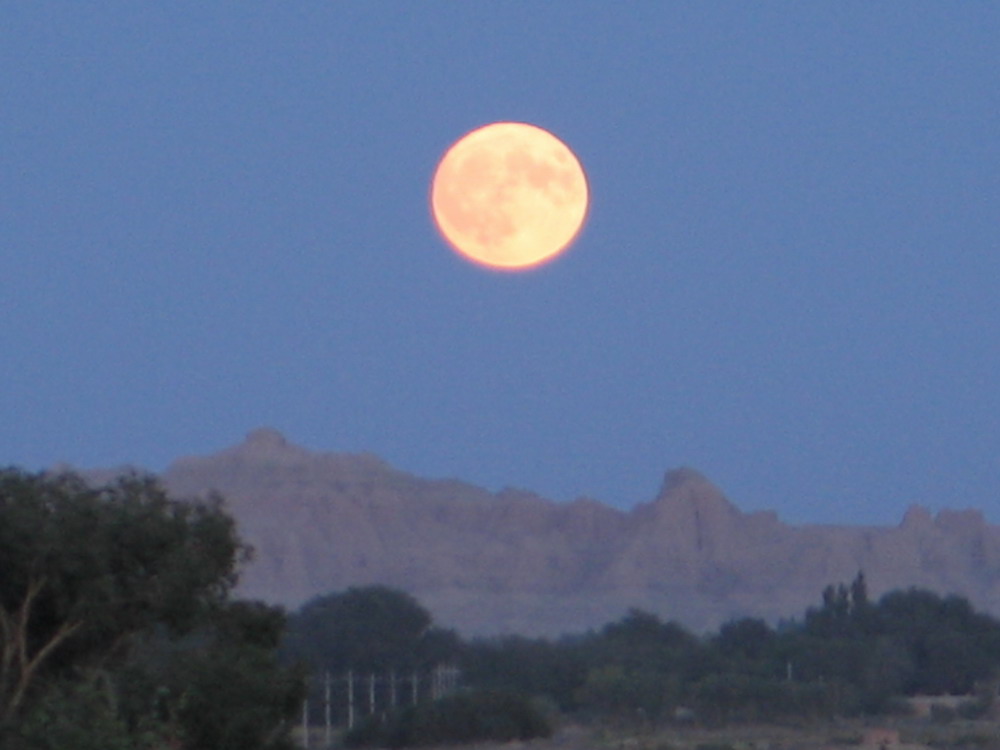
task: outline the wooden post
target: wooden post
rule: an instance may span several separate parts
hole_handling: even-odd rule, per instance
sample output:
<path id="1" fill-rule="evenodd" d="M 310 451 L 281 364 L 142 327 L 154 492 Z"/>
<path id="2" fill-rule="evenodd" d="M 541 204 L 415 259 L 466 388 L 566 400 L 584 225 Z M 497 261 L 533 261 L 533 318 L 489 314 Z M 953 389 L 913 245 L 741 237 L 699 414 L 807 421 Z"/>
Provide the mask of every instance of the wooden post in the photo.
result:
<path id="1" fill-rule="evenodd" d="M 328 747 L 332 743 L 332 727 L 331 704 L 331 676 L 329 671 L 325 671 L 324 698 L 325 708 L 324 712 L 325 724 L 325 742 Z"/>
<path id="2" fill-rule="evenodd" d="M 303 738 L 302 743 L 304 748 L 309 748 L 309 726 L 308 703 L 308 696 L 303 701 L 302 722 Z"/>
<path id="3" fill-rule="evenodd" d="M 354 692 L 353 671 L 349 670 L 347 674 L 348 714 L 348 729 L 352 729 L 354 725 Z"/>

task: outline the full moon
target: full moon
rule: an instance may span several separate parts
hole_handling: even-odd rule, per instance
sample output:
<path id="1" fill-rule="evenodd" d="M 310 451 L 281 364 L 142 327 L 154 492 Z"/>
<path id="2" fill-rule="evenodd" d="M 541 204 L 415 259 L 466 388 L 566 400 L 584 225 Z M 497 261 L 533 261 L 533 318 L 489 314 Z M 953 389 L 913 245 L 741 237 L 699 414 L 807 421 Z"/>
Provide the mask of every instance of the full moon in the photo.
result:
<path id="1" fill-rule="evenodd" d="M 586 176 L 574 153 L 560 139 L 543 129 L 526 123 L 500 122 L 481 127 L 463 136 L 445 153 L 434 174 L 431 192 L 431 209 L 437 226 L 448 243 L 463 257 L 495 269 L 515 270 L 533 267 L 552 259 L 568 247 L 578 234 L 586 217 L 589 198 Z"/>

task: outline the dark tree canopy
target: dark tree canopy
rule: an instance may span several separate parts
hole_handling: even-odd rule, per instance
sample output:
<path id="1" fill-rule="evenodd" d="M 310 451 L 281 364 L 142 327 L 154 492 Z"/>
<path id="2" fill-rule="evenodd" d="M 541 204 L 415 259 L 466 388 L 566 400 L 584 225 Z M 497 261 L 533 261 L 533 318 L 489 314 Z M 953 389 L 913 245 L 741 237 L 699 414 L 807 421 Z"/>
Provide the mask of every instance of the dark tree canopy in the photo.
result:
<path id="1" fill-rule="evenodd" d="M 0 721 L 17 715 L 39 674 L 87 664 L 96 667 L 119 655 L 128 637 L 158 623 L 177 633 L 189 630 L 201 621 L 209 609 L 224 601 L 235 580 L 235 565 L 246 552 L 236 537 L 232 519 L 222 512 L 219 500 L 195 504 L 172 502 L 150 477 L 125 477 L 104 488 L 91 488 L 75 475 L 47 476 L 8 470 L 0 475 Z"/>
<path id="2" fill-rule="evenodd" d="M 760 619 L 744 618 L 725 623 L 716 634 L 701 638 L 651 613 L 635 610 L 596 632 L 560 641 L 503 638 L 473 642 L 466 647 L 462 667 L 470 684 L 545 696 L 564 710 L 623 719 L 644 717 L 662 720 L 688 713 L 705 722 L 777 720 L 782 717 L 821 717 L 882 712 L 897 704 L 897 697 L 918 694 L 966 694 L 1000 677 L 1000 621 L 975 610 L 967 599 L 916 589 L 891 591 L 874 602 L 869 599 L 865 577 L 859 573 L 852 583 L 830 585 L 821 593 L 821 605 L 808 609 L 802 622 L 791 621 L 776 629 Z"/>
<path id="3" fill-rule="evenodd" d="M 0 740 L 12 746 L 36 748 L 72 747 L 74 735 L 95 737 L 96 746 L 131 748 L 137 728 L 184 737 L 188 747 L 224 747 L 194 742 L 193 726 L 177 713 L 176 705 L 193 703 L 197 669 L 186 682 L 177 680 L 168 667 L 174 663 L 228 662 L 232 667 L 255 658 L 261 678 L 277 685 L 284 677 L 273 659 L 285 616 L 278 609 L 229 599 L 239 565 L 250 552 L 238 539 L 233 519 L 224 512 L 220 497 L 198 502 L 175 502 L 152 477 L 124 476 L 103 487 L 92 487 L 75 475 L 32 474 L 16 469 L 0 470 Z M 258 736 L 280 740 L 280 711 L 271 713 L 266 733 L 259 727 Z M 292 677 L 269 696 L 272 704 L 294 693 Z M 253 743 L 244 731 L 242 750 L 281 746 Z M 137 698 L 147 689 L 159 696 L 158 701 Z M 201 722 L 227 721 L 206 713 Z M 58 718 L 59 732 L 43 729 Z M 260 706 L 241 708 L 266 715 Z"/>
<path id="4" fill-rule="evenodd" d="M 721 627 L 718 634 L 715 638 L 713 644 L 723 656 L 734 659 L 753 660 L 761 660 L 772 656 L 776 643 L 776 634 L 766 622 L 757 618 L 744 618 L 728 622 Z"/>
<path id="5" fill-rule="evenodd" d="M 290 620 L 284 651 L 290 659 L 302 661 L 318 671 L 325 670 L 339 672 L 351 669 L 380 672 L 429 666 L 445 660 L 454 652 L 457 639 L 449 632 L 433 628 L 430 614 L 409 594 L 383 586 L 353 587 L 346 591 L 318 597 L 305 604 Z"/>

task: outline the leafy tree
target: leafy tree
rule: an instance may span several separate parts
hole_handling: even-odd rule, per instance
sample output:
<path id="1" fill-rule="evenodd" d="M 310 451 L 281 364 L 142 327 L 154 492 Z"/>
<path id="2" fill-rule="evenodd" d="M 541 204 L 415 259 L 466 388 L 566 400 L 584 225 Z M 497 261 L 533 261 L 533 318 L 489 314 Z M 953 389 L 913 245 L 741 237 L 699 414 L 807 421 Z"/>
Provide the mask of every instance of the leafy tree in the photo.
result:
<path id="1" fill-rule="evenodd" d="M 976 612 L 966 598 L 954 595 L 943 597 L 927 590 L 911 589 L 886 593 L 879 602 L 876 609 L 880 632 L 893 638 L 907 654 L 912 666 L 903 690 L 910 693 L 965 693 L 972 689 L 976 681 L 992 676 L 1000 666 L 1000 621 Z"/>
<path id="2" fill-rule="evenodd" d="M 620 718 L 643 716 L 652 720 L 667 715 L 678 705 L 683 696 L 683 687 L 706 667 L 705 657 L 707 653 L 700 640 L 676 623 L 661 621 L 655 614 L 632 608 L 623 619 L 605 626 L 598 634 L 584 640 L 580 647 L 588 666 L 586 678 L 577 693 L 580 704 L 591 711 Z"/>
<path id="3" fill-rule="evenodd" d="M 701 641 L 675 622 L 663 622 L 654 614 L 638 609 L 631 609 L 623 619 L 605 626 L 593 644 L 599 662 L 620 664 L 628 669 L 651 669 L 661 672 L 686 672 L 691 669 L 701 648 Z"/>
<path id="4" fill-rule="evenodd" d="M 144 637 L 115 676 L 119 690 L 119 713 L 130 726 L 140 726 L 153 715 L 165 736 L 172 737 L 187 750 L 283 750 L 292 747 L 288 734 L 298 718 L 305 692 L 301 671 L 281 666 L 277 658 L 277 646 L 284 628 L 285 615 L 280 609 L 259 602 L 235 601 L 218 608 L 204 625 L 181 639 L 172 639 L 160 630 Z"/>
<path id="5" fill-rule="evenodd" d="M 74 475 L 50 476 L 7 470 L 0 472 L 0 662 L 0 723 L 14 719 L 23 708 L 40 676 L 106 666 L 124 654 L 131 636 L 159 623 L 177 634 L 193 628 L 213 606 L 224 601 L 235 580 L 234 567 L 248 552 L 237 540 L 232 519 L 222 512 L 220 500 L 190 504 L 171 501 L 151 478 L 127 476 L 104 488 L 91 488 Z"/>
<path id="6" fill-rule="evenodd" d="M 170 500 L 152 477 L 126 476 L 104 487 L 91 487 L 77 476 L 33 474 L 10 468 L 0 472 L 0 745 L 35 750 L 79 750 L 87 747 L 141 750 L 170 737 L 183 738 L 189 748 L 236 748 L 228 739 L 198 740 L 196 723 L 245 727 L 238 736 L 241 750 L 281 748 L 287 718 L 295 712 L 291 704 L 301 680 L 273 660 L 284 619 L 281 611 L 264 605 L 229 600 L 238 564 L 250 555 L 217 497 L 193 504 Z M 199 690 L 213 699 L 202 701 L 197 711 Z"/>
<path id="7" fill-rule="evenodd" d="M 853 612 L 858 612 L 870 605 L 868 597 L 867 584 L 863 571 L 860 570 L 850 587 L 850 593 L 851 607 Z"/>
<path id="8" fill-rule="evenodd" d="M 290 750 L 294 746 L 288 737 L 292 717 L 297 717 L 305 693 L 302 675 L 296 670 L 282 669 L 278 664 L 276 652 L 284 625 L 284 614 L 278 609 L 257 603 L 237 602 L 222 610 L 200 646 L 182 650 L 176 656 L 167 675 L 166 685 L 173 698 L 169 703 L 180 736 L 188 750 Z"/>
<path id="9" fill-rule="evenodd" d="M 46 691 L 32 707 L 16 734 L 4 737 L 5 750 L 137 750 L 155 746 L 166 739 L 166 734 L 159 725 L 154 725 L 141 732 L 133 732 L 117 713 L 107 691 L 98 679 L 77 682 L 61 681 Z"/>
<path id="10" fill-rule="evenodd" d="M 742 660 L 746 662 L 760 662 L 772 657 L 776 642 L 776 634 L 766 622 L 757 618 L 743 618 L 728 622 L 721 627 L 719 633 L 713 640 L 712 644 L 720 653 L 728 658 Z"/>
<path id="11" fill-rule="evenodd" d="M 535 697 L 545 696 L 563 710 L 574 710 L 578 705 L 578 692 L 587 675 L 588 659 L 585 653 L 585 641 L 580 639 L 565 639 L 554 641 L 516 636 L 507 636 L 499 638 L 481 639 L 466 645 L 462 650 L 461 665 L 464 681 L 482 688 L 508 691 Z"/>
<path id="12" fill-rule="evenodd" d="M 383 586 L 352 587 L 345 592 L 330 594 L 316 598 L 307 603 L 291 618 L 283 652 L 288 659 L 304 662 L 315 670 L 344 671 L 349 669 L 378 672 L 426 667 L 452 658 L 457 653 L 458 639 L 452 633 L 433 628 L 430 614 L 409 594 Z"/>

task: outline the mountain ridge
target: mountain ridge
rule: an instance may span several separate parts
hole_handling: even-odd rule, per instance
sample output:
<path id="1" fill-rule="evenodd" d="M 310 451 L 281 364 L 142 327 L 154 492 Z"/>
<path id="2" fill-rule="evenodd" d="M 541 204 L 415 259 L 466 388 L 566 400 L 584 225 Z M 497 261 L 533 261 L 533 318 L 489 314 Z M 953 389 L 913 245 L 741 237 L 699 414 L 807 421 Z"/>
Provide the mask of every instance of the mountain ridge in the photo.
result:
<path id="1" fill-rule="evenodd" d="M 655 498 L 624 511 L 585 497 L 559 504 L 526 490 L 505 489 L 495 493 L 457 479 L 424 479 L 396 469 L 375 455 L 314 452 L 289 442 L 278 431 L 264 427 L 248 434 L 244 442 L 210 455 L 178 458 L 160 476 L 173 496 L 201 496 L 210 491 L 222 493 L 243 537 L 255 548 L 255 560 L 242 572 L 240 594 L 295 607 L 314 596 L 356 585 L 385 584 L 410 592 L 429 608 L 438 622 L 472 635 L 506 633 L 552 635 L 598 627 L 637 606 L 703 631 L 736 616 L 757 616 L 773 621 L 798 615 L 817 600 L 826 584 L 850 580 L 863 569 L 873 596 L 890 589 L 916 586 L 967 596 L 978 607 L 1000 615 L 1000 527 L 990 525 L 978 510 L 943 510 L 935 515 L 917 505 L 908 509 L 897 526 L 788 525 L 772 511 L 742 512 L 704 475 L 689 467 L 669 470 Z M 104 481 L 115 474 L 107 470 L 87 473 Z"/>

